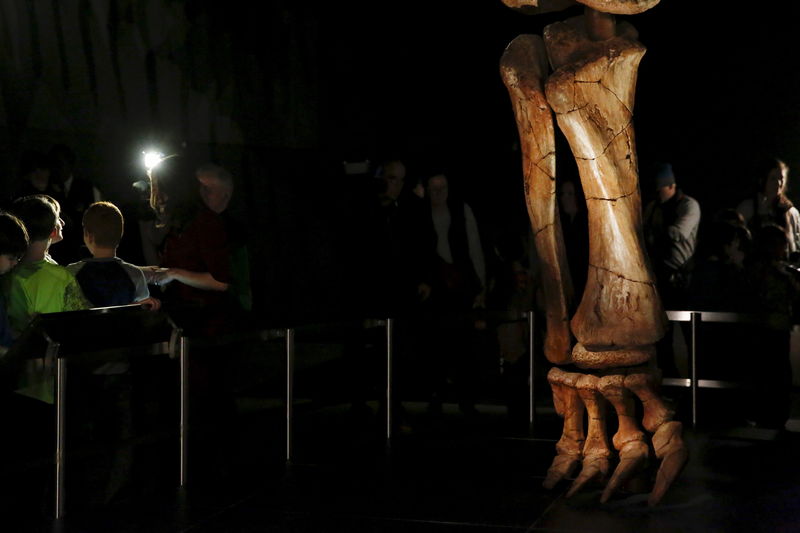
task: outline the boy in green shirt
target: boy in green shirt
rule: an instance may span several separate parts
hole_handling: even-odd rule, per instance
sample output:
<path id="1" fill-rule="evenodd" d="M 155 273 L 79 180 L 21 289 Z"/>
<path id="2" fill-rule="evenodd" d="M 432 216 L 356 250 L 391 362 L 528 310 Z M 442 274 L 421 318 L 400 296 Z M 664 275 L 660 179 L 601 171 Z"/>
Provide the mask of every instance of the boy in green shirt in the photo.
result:
<path id="1" fill-rule="evenodd" d="M 76 279 L 67 269 L 56 264 L 47 253 L 50 245 L 63 239 L 62 230 L 64 224 L 60 217 L 60 207 L 57 201 L 46 195 L 33 195 L 18 199 L 12 205 L 11 210 L 26 226 L 30 241 L 28 249 L 19 265 L 3 280 L 9 321 L 13 335 L 18 336 L 36 314 L 88 309 L 91 305 L 84 296 Z M 52 377 L 41 360 L 31 360 L 21 381 L 21 388 L 18 392 L 52 403 Z"/>
<path id="2" fill-rule="evenodd" d="M 21 219 L 28 231 L 30 243 L 27 251 L 18 267 L 11 273 L 7 282 L 8 310 L 12 330 L 18 335 L 36 314 L 86 309 L 90 307 L 75 278 L 67 269 L 56 264 L 48 255 L 48 250 L 51 244 L 62 239 L 63 220 L 61 220 L 59 204 L 47 195 L 33 195 L 17 199 L 12 206 L 12 212 Z"/>
<path id="3" fill-rule="evenodd" d="M 16 217 L 8 213 L 0 212 L 0 276 L 9 273 L 20 261 L 25 254 L 29 243 L 28 234 L 22 222 Z M 12 344 L 13 338 L 8 320 L 6 303 L 3 295 L 0 291 L 0 355 L 4 354 Z"/>

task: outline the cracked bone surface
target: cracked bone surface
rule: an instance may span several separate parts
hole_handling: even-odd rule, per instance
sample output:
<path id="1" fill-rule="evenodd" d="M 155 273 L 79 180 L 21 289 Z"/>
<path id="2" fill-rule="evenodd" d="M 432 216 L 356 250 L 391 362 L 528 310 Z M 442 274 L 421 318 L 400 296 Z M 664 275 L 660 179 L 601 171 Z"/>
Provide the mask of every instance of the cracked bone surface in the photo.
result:
<path id="1" fill-rule="evenodd" d="M 544 0 L 502 0 L 505 5 L 509 7 L 521 10 L 526 13 L 535 14 L 561 10 L 571 6 L 576 2 L 583 4 L 598 11 L 615 14 L 636 14 L 641 13 L 649 9 L 658 4 L 660 0 Z"/>
<path id="2" fill-rule="evenodd" d="M 639 427 L 635 417 L 635 407 L 632 393 L 624 385 L 624 376 L 620 374 L 604 376 L 598 380 L 597 387 L 604 397 L 614 406 L 618 419 L 618 429 L 612 440 L 614 447 L 618 452 L 620 461 L 606 487 L 601 497 L 601 503 L 605 503 L 617 489 L 646 466 L 649 456 L 649 447 L 645 439 L 644 433 Z"/>
<path id="3" fill-rule="evenodd" d="M 572 288 L 560 224 L 556 199 L 555 166 L 555 138 L 552 114 L 545 98 L 543 85 L 547 72 L 547 58 L 541 37 L 530 35 L 521 35 L 510 43 L 501 59 L 501 74 L 511 98 L 522 145 L 525 195 L 535 239 L 536 250 L 541 262 L 547 322 L 545 341 L 545 354 L 550 363 L 565 364 L 571 362 L 572 338 L 569 327 L 569 309 L 572 299 Z"/>
<path id="4" fill-rule="evenodd" d="M 585 440 L 583 416 L 585 409 L 584 404 L 580 397 L 576 386 L 581 374 L 566 372 L 554 366 L 548 373 L 548 378 L 553 394 L 555 408 L 558 415 L 564 419 L 561 437 L 556 445 L 557 454 L 547 472 L 543 487 L 550 490 L 561 480 L 571 475 L 581 461 Z"/>
<path id="5" fill-rule="evenodd" d="M 611 453 L 608 443 L 606 428 L 606 402 L 598 390 L 598 382 L 599 378 L 593 375 L 581 375 L 575 383 L 579 395 L 585 406 L 588 417 L 588 425 L 585 443 L 582 451 L 583 461 L 581 472 L 575 480 L 567 493 L 567 498 L 571 496 L 592 480 L 605 480 L 610 470 L 610 459 Z"/>
<path id="6" fill-rule="evenodd" d="M 571 323 L 572 332 L 586 351 L 609 351 L 647 347 L 661 338 L 665 332 L 666 319 L 644 251 L 641 222 L 641 205 L 632 118 L 637 67 L 646 49 L 635 40 L 636 32 L 628 23 L 617 24 L 615 37 L 595 42 L 586 33 L 584 16 L 546 26 L 544 39 L 550 60 L 555 70 L 545 84 L 546 95 L 576 159 L 588 207 L 590 235 L 589 274 L 582 301 Z"/>
<path id="7" fill-rule="evenodd" d="M 658 0 L 578 0 L 587 6 L 585 15 L 545 27 L 545 40 L 529 35 L 520 36 L 508 46 L 501 61 L 501 74 L 511 97 L 522 147 L 526 199 L 541 262 L 547 314 L 546 357 L 555 364 L 573 363 L 587 374 L 552 368 L 548 375 L 557 414 L 564 419 L 563 431 L 543 484 L 548 490 L 582 467 L 567 495 L 571 495 L 591 481 L 608 477 L 611 452 L 607 441 L 605 417 L 606 402 L 612 405 L 620 425 L 612 441 L 620 459 L 600 499 L 605 503 L 615 491 L 630 481 L 643 482 L 637 475 L 647 466 L 651 453 L 648 438 L 634 419 L 636 399 L 643 405 L 642 426 L 651 434 L 654 453 L 660 463 L 648 504 L 658 503 L 689 459 L 680 422 L 672 420 L 674 414 L 657 392 L 661 374 L 654 366 L 655 342 L 663 336 L 667 320 L 644 252 L 641 222 L 641 204 L 632 117 L 637 68 L 645 50 L 637 41 L 637 31 L 627 23 L 617 24 L 611 13 L 636 13 L 652 7 Z M 590 270 L 582 302 L 567 328 L 571 291 L 555 196 L 554 136 L 551 109 L 569 143 L 578 165 L 589 212 Z M 558 1 L 503 0 L 506 5 L 528 12 L 555 9 Z M 547 77 L 547 60 L 555 71 Z M 588 430 L 585 434 L 584 413 L 588 413 Z"/>

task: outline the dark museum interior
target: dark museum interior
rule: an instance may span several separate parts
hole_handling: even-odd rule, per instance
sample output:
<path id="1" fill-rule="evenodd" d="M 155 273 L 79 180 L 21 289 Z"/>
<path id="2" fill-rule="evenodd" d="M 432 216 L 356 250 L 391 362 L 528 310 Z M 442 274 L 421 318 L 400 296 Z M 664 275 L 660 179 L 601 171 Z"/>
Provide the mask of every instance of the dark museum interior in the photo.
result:
<path id="1" fill-rule="evenodd" d="M 657 506 L 647 503 L 664 451 L 650 426 L 644 438 L 650 459 L 605 502 L 604 484 L 595 479 L 568 498 L 573 470 L 545 489 L 568 432 L 569 406 L 549 373 L 553 338 L 546 251 L 533 245 L 547 226 L 531 228 L 523 176 L 523 145 L 499 64 L 508 44 L 520 34 L 542 35 L 549 25 L 584 14 L 584 5 L 564 0 L 565 9 L 528 15 L 494 0 L 478 2 L 337 2 L 170 0 L 0 0 L 0 210 L 11 212 L 28 226 L 25 248 L 12 250 L 0 219 L 0 410 L 6 427 L 0 446 L 0 530 L 84 532 L 491 532 L 800 531 L 800 212 L 800 56 L 796 54 L 800 6 L 773 0 L 750 5 L 662 0 L 642 13 L 616 16 L 635 27 L 646 52 L 633 76 L 635 87 L 633 162 L 638 158 L 641 230 L 636 236 L 666 311 L 661 340 L 647 347 L 658 367 L 655 389 L 681 426 L 688 459 Z M 555 126 L 553 200 L 576 295 L 566 305 L 574 314 L 601 245 L 587 234 L 607 233 L 614 223 L 593 218 L 569 136 Z M 15 302 L 31 286 L 25 266 L 38 243 L 19 198 L 46 193 L 61 201 L 39 260 L 64 266 L 86 305 L 65 306 L 30 310 L 17 329 Z M 100 305 L 83 285 L 89 259 L 117 257 L 142 268 L 123 281 L 137 297 Z M 699 205 L 684 265 L 663 271 L 651 246 L 677 246 L 664 186 Z M 125 220 L 122 238 L 105 247 L 91 230 L 87 204 L 101 199 L 113 203 Z M 574 382 L 569 393 L 585 402 L 589 420 L 607 420 L 607 441 L 627 426 L 615 403 L 598 416 Z M 775 221 L 759 210 L 778 158 L 782 163 Z M 221 227 L 226 254 L 223 279 L 209 257 Z M 634 425 L 651 418 L 648 402 L 632 387 Z M 81 180 L 93 198 L 73 211 L 68 188 Z M 66 147 L 73 157 L 69 181 L 59 174 L 57 147 Z M 43 399 L 27 382 L 35 365 L 49 387 Z M 189 188 L 175 176 L 191 177 L 191 217 L 176 199 Z M 633 349 L 622 341 L 590 347 L 591 352 Z M 39 188 L 33 177 L 47 160 L 49 183 Z M 560 201 L 570 183 L 577 216 Z M 195 253 L 210 265 L 194 268 L 183 260 Z M 153 150 L 162 158 L 147 168 L 142 155 Z M 602 318 L 600 302 L 593 311 L 605 328 L 622 327 Z M 228 193 L 220 210 L 209 194 Z M 614 372 L 597 365 L 592 380 Z"/>

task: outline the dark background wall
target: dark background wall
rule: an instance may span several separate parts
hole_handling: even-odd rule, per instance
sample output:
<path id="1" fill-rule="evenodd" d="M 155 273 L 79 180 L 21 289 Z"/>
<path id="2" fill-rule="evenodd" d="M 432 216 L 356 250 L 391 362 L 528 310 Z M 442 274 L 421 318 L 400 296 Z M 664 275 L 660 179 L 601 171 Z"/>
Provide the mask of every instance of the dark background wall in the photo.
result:
<path id="1" fill-rule="evenodd" d="M 505 45 L 519 33 L 540 33 L 545 24 L 580 13 L 581 8 L 531 18 L 506 9 L 499 0 L 476 3 L 417 1 L 388 3 L 362 0 L 339 2 L 168 0 L 72 0 L 61 2 L 0 0 L 0 170 L 5 188 L 13 182 L 21 153 L 65 141 L 78 153 L 80 173 L 93 179 L 111 200 L 122 204 L 135 201 L 130 184 L 141 177 L 140 151 L 150 145 L 218 161 L 235 171 L 239 194 L 237 209 L 247 212 L 253 239 L 255 288 L 261 309 L 274 316 L 310 319 L 358 311 L 353 297 L 353 250 L 360 247 L 356 204 L 363 182 L 343 174 L 342 162 L 398 155 L 407 159 L 411 178 L 443 166 L 473 208 L 488 237 L 526 226 L 515 126 L 497 64 Z M 799 9 L 795 2 L 765 1 L 747 10 L 724 3 L 666 0 L 647 13 L 630 17 L 648 51 L 640 68 L 635 116 L 643 189 L 647 195 L 646 170 L 654 160 L 672 160 L 682 188 L 700 200 L 706 216 L 749 195 L 753 163 L 761 152 L 779 155 L 794 169 L 800 168 L 800 61 L 795 52 Z M 574 173 L 568 150 L 560 140 L 559 172 Z M 791 197 L 799 199 L 800 186 L 790 178 Z"/>

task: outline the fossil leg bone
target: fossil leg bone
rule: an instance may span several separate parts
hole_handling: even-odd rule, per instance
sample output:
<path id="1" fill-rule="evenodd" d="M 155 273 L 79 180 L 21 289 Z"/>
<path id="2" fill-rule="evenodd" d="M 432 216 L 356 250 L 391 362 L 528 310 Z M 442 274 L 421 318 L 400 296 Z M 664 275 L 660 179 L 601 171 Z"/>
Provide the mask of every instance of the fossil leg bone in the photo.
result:
<path id="1" fill-rule="evenodd" d="M 633 130 L 632 115 L 637 66 L 645 50 L 635 39 L 637 32 L 627 23 L 618 24 L 616 37 L 601 41 L 591 41 L 585 29 L 584 17 L 576 17 L 565 22 L 553 24 L 545 28 L 545 42 L 555 70 L 546 83 L 546 95 L 576 159 L 587 202 L 590 231 L 590 270 L 583 298 L 571 323 L 576 339 L 589 351 L 607 351 L 650 346 L 664 335 L 666 320 L 644 252 L 641 222 L 641 205 Z"/>
<path id="2" fill-rule="evenodd" d="M 545 354 L 548 360 L 555 364 L 566 364 L 572 362 L 571 349 L 572 339 L 569 327 L 569 307 L 573 297 L 556 200 L 555 169 L 555 138 L 552 115 L 545 98 L 543 84 L 547 71 L 547 59 L 542 38 L 531 35 L 521 35 L 509 44 L 501 60 L 501 74 L 511 96 L 522 146 L 525 195 L 535 239 L 536 248 L 543 269 L 542 280 L 546 303 L 547 329 L 545 340 Z"/>
<path id="3" fill-rule="evenodd" d="M 652 352 L 652 345 L 664 334 L 666 319 L 644 252 L 641 225 L 641 206 L 632 119 L 637 68 L 645 49 L 636 41 L 636 32 L 630 24 L 610 25 L 608 17 L 590 12 L 591 23 L 600 22 L 600 31 L 587 30 L 586 18 L 578 17 L 545 28 L 545 42 L 555 70 L 546 83 L 546 95 L 577 161 L 587 201 L 590 229 L 590 272 L 583 298 L 571 323 L 572 330 L 579 343 L 573 354 L 603 353 L 598 367 L 614 368 L 646 362 Z M 661 402 L 654 389 L 642 386 L 634 391 L 645 404 L 645 428 L 655 432 L 656 456 L 662 461 L 650 500 L 650 505 L 658 503 L 689 457 L 680 436 L 680 423 L 667 421 L 673 417 L 657 407 Z M 641 447 L 631 443 L 602 497 L 606 501 L 620 483 L 637 469 L 643 459 Z M 608 36 L 609 28 L 615 28 L 613 37 Z M 658 424 L 647 419 L 659 418 Z"/>
<path id="4" fill-rule="evenodd" d="M 545 27 L 546 55 L 555 71 L 547 78 L 541 41 L 530 35 L 520 36 L 509 45 L 501 61 L 501 74 L 510 94 L 522 143 L 526 197 L 543 271 L 548 322 L 545 354 L 555 364 L 573 363 L 589 372 L 585 375 L 552 369 L 549 376 L 558 414 L 564 417 L 564 431 L 543 486 L 550 488 L 573 472 L 579 458 L 583 458 L 583 468 L 567 494 L 571 495 L 592 479 L 607 476 L 610 452 L 605 433 L 605 401 L 611 402 L 619 419 L 619 430 L 612 441 L 621 458 L 600 500 L 606 502 L 613 492 L 647 463 L 650 453 L 644 434 L 634 422 L 633 394 L 644 404 L 644 428 L 651 433 L 655 455 L 661 462 L 649 503 L 658 503 L 686 463 L 689 455 L 681 437 L 682 427 L 658 395 L 656 373 L 647 365 L 652 363 L 655 342 L 664 335 L 666 319 L 644 251 L 641 224 L 641 205 L 632 118 L 637 69 L 645 50 L 636 40 L 636 30 L 627 23 L 617 25 L 611 13 L 638 13 L 651 7 L 659 0 L 577 0 L 588 6 L 585 15 Z M 590 271 L 584 295 L 568 330 L 563 326 L 571 294 L 554 196 L 553 134 L 551 108 L 568 141 L 578 165 L 589 212 L 590 242 Z M 511 7 L 543 11 L 553 9 L 556 2 L 529 0 L 502 0 Z M 589 428 L 582 450 L 578 447 L 583 438 L 583 408 L 589 415 Z M 577 341 L 569 354 L 564 347 L 572 345 L 572 333 Z M 601 379 L 591 372 L 602 372 Z"/>

